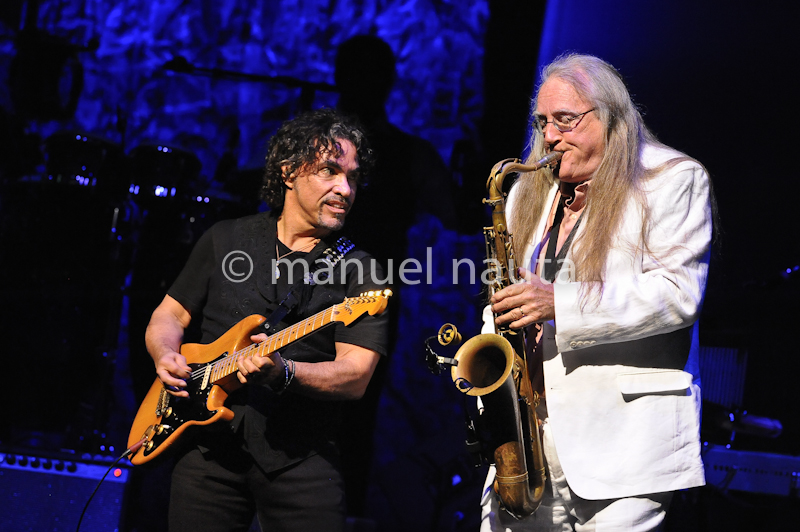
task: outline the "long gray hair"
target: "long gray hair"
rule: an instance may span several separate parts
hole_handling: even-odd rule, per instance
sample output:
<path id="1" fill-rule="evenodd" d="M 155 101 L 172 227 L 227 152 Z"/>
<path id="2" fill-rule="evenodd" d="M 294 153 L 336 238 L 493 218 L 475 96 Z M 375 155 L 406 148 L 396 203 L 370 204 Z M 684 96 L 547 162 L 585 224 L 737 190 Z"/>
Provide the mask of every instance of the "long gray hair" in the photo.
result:
<path id="1" fill-rule="evenodd" d="M 583 301 L 587 303 L 589 294 L 602 295 L 606 261 L 629 201 L 636 201 L 644 213 L 640 244 L 646 247 L 650 215 L 640 183 L 662 168 L 646 171 L 641 160 L 641 152 L 646 144 L 660 144 L 644 124 L 640 113 L 633 102 L 621 76 L 612 65 L 592 55 L 568 54 L 559 57 L 543 68 L 538 92 L 546 81 L 556 78 L 568 84 L 587 102 L 604 126 L 604 155 L 588 189 L 582 232 L 573 245 L 572 251 L 576 280 L 584 282 Z M 517 183 L 517 206 L 525 206 L 514 210 L 511 222 L 517 244 L 524 245 L 541 235 L 533 235 L 538 221 L 545 212 L 547 195 L 555 180 L 551 171 L 545 169 L 535 176 L 523 174 Z M 544 156 L 546 149 L 545 137 L 538 128 L 533 128 L 527 165 Z M 534 98 L 533 110 L 537 103 Z"/>

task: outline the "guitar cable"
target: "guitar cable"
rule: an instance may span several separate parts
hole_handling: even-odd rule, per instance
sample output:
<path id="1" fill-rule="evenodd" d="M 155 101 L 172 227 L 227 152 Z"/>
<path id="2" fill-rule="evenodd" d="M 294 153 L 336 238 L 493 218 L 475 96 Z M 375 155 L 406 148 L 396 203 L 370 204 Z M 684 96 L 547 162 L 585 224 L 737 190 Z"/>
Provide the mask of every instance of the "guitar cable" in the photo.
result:
<path id="1" fill-rule="evenodd" d="M 100 479 L 84 506 L 77 524 L 76 532 L 79 532 L 82 521 L 87 510 L 93 498 L 99 489 L 100 486 L 112 469 L 123 459 L 137 452 L 148 439 L 144 436 L 143 438 L 124 451 L 119 457 L 115 459 Z"/>

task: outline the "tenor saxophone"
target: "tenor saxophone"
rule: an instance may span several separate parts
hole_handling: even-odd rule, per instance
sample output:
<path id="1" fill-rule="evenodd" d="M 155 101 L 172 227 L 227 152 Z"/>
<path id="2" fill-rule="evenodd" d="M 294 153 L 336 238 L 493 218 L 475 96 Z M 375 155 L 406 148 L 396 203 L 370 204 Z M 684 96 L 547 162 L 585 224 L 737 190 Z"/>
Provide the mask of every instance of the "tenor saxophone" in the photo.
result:
<path id="1" fill-rule="evenodd" d="M 532 388 L 524 347 L 524 332 L 495 326 L 495 333 L 475 336 L 463 344 L 455 355 L 451 370 L 451 376 L 458 389 L 468 395 L 480 397 L 483 406 L 479 421 L 488 434 L 487 453 L 496 466 L 494 488 L 505 511 L 519 519 L 535 513 L 542 499 L 546 477 L 538 418 L 536 412 L 540 397 Z M 488 198 L 483 201 L 492 208 L 492 226 L 484 228 L 487 257 L 490 296 L 512 284 L 512 273 L 516 268 L 512 236 L 508 231 L 505 213 L 505 198 L 502 188 L 505 176 L 513 172 L 531 172 L 556 163 L 561 157 L 561 152 L 552 152 L 532 165 L 523 165 L 516 159 L 508 159 L 498 162 L 493 168 L 487 183 Z"/>

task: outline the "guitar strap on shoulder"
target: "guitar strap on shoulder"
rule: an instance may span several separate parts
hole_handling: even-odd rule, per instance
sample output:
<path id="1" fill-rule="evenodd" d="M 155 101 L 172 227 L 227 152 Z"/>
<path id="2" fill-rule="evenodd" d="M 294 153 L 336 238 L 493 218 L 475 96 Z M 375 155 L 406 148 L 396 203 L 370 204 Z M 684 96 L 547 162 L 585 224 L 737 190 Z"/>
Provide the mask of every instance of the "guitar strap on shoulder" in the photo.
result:
<path id="1" fill-rule="evenodd" d="M 313 263 L 309 268 L 308 274 L 294 283 L 284 298 L 261 326 L 261 330 L 271 335 L 275 328 L 286 315 L 299 304 L 298 294 L 304 285 L 313 285 L 326 281 L 340 260 L 356 246 L 345 237 L 340 237 L 333 245 L 322 252 L 322 256 Z M 324 270 L 318 271 L 324 266 Z"/>

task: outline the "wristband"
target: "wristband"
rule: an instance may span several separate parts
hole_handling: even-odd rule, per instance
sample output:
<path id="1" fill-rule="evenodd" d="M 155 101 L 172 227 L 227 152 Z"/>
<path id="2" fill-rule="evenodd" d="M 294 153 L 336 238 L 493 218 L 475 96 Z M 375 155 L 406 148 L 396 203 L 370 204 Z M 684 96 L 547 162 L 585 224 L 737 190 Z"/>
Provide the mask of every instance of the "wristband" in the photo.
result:
<path id="1" fill-rule="evenodd" d="M 272 390 L 279 395 L 283 393 L 288 387 L 294 377 L 294 361 L 290 359 L 284 359 L 282 356 L 281 359 L 284 364 L 284 380 L 281 386 L 276 388 L 271 386 Z M 290 362 L 291 364 L 291 369 L 290 366 Z"/>

